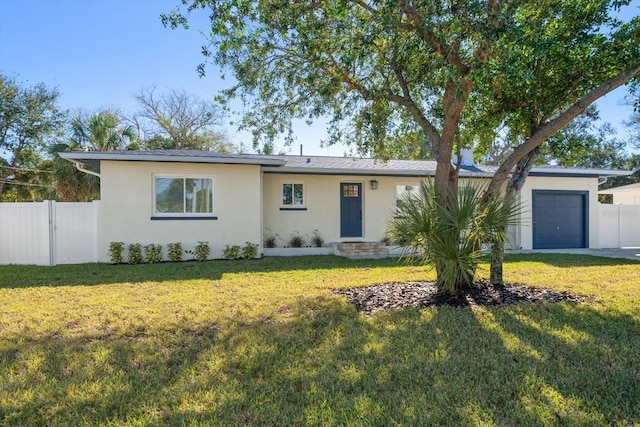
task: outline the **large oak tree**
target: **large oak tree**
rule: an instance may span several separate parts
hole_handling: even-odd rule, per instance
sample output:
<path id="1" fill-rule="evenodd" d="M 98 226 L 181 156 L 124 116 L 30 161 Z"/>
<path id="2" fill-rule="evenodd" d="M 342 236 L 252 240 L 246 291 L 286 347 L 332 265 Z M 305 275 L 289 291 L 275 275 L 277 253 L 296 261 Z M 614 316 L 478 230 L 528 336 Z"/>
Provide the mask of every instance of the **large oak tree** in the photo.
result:
<path id="1" fill-rule="evenodd" d="M 457 187 L 458 168 L 451 163 L 456 149 L 475 144 L 480 136 L 492 133 L 487 127 L 508 125 L 519 135 L 488 187 L 486 200 L 499 196 L 507 184 L 515 189 L 525 176 L 538 147 L 596 100 L 640 75 L 640 20 L 637 16 L 626 26 L 612 18 L 612 12 L 629 1 L 581 0 L 543 0 L 539 2 L 484 0 L 447 2 L 392 0 L 291 1 L 285 0 L 183 0 L 184 8 L 162 16 L 166 25 L 187 27 L 189 14 L 206 8 L 210 18 L 209 45 L 202 49 L 208 61 L 233 73 L 237 84 L 220 95 L 222 99 L 240 98 L 246 108 L 243 125 L 254 132 L 255 140 L 271 140 L 283 133 L 291 138 L 291 120 L 297 118 L 313 119 L 330 116 L 330 140 L 357 144 L 361 152 L 386 157 L 394 154 L 396 146 L 418 134 L 437 163 L 434 181 L 436 197 L 446 207 L 449 190 Z"/>

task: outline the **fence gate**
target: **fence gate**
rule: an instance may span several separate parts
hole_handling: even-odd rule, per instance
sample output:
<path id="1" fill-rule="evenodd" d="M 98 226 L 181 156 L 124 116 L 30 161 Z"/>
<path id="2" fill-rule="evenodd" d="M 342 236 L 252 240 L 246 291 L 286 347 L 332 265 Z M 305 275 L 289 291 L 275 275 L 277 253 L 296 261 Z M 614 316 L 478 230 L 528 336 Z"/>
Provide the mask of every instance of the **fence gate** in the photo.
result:
<path id="1" fill-rule="evenodd" d="M 97 225 L 98 201 L 87 203 L 74 203 L 45 201 L 40 203 L 0 203 L 0 264 L 25 264 L 48 265 L 97 262 Z"/>

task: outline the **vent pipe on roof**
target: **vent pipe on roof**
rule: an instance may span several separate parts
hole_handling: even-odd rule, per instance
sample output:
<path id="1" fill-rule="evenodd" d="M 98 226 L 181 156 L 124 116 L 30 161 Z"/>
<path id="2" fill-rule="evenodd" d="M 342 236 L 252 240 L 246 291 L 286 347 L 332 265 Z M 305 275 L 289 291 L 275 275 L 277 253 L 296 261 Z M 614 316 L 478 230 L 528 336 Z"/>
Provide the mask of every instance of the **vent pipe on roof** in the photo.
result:
<path id="1" fill-rule="evenodd" d="M 303 154 L 303 146 L 304 145 L 300 144 L 300 155 L 302 158 Z"/>

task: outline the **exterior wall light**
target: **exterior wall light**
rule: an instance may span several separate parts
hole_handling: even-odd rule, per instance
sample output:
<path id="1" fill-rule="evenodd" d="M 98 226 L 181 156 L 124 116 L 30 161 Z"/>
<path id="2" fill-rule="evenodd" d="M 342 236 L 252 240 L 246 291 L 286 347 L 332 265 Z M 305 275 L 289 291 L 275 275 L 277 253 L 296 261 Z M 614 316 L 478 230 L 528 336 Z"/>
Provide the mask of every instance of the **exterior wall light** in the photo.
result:
<path id="1" fill-rule="evenodd" d="M 371 180 L 370 183 L 370 187 L 372 190 L 376 190 L 378 187 L 378 181 L 376 180 Z"/>

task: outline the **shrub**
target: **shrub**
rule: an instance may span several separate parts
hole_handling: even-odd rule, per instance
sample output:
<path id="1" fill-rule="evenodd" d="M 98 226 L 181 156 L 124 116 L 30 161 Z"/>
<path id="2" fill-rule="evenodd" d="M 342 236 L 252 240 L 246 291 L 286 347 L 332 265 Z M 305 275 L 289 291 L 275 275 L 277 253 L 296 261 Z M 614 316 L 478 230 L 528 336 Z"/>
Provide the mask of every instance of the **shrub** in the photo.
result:
<path id="1" fill-rule="evenodd" d="M 242 258 L 247 259 L 252 259 L 256 258 L 258 249 L 258 245 L 246 241 L 246 245 L 242 248 Z"/>
<path id="2" fill-rule="evenodd" d="M 311 237 L 312 242 L 315 247 L 322 247 L 323 243 L 324 245 L 324 241 L 323 239 L 320 235 L 318 230 L 316 229 L 315 229 L 312 234 L 312 239 Z"/>
<path id="3" fill-rule="evenodd" d="M 128 259 L 129 264 L 137 264 L 141 263 L 143 259 L 142 252 L 142 248 L 141 244 L 137 243 L 133 244 L 130 244 L 128 247 L 129 252 Z"/>
<path id="4" fill-rule="evenodd" d="M 209 242 L 198 241 L 194 249 L 194 252 L 196 260 L 200 261 L 204 261 L 208 259 L 210 252 Z"/>
<path id="5" fill-rule="evenodd" d="M 168 243 L 167 245 L 167 249 L 168 257 L 169 261 L 176 262 L 182 261 L 183 251 L 181 243 L 177 242 L 178 243 Z"/>
<path id="6" fill-rule="evenodd" d="M 399 216 L 393 219 L 388 226 L 388 232 L 391 239 L 400 245 L 408 247 L 408 256 L 420 258 L 422 262 L 435 266 L 437 274 L 437 287 L 452 294 L 472 285 L 478 263 L 482 253 L 482 246 L 497 242 L 503 242 L 506 238 L 505 230 L 507 226 L 517 223 L 518 206 L 505 204 L 503 198 L 497 198 L 487 202 L 483 201 L 484 187 L 465 187 L 449 193 L 447 206 L 440 205 L 435 195 L 435 190 L 432 184 L 426 182 L 421 185 L 419 197 L 406 196 L 399 204 Z"/>
<path id="7" fill-rule="evenodd" d="M 276 243 L 277 235 L 272 234 L 270 229 L 266 227 L 264 235 L 263 236 L 264 242 L 264 246 L 267 248 L 274 248 L 276 247 Z"/>
<path id="8" fill-rule="evenodd" d="M 304 238 L 296 231 L 290 236 L 289 245 L 290 247 L 299 248 L 304 246 Z"/>
<path id="9" fill-rule="evenodd" d="M 149 244 L 144 247 L 145 258 L 147 262 L 151 264 L 158 263 L 162 261 L 162 245 L 158 244 Z"/>
<path id="10" fill-rule="evenodd" d="M 109 258 L 110 256 L 111 263 L 116 264 L 120 264 L 124 262 L 123 252 L 124 250 L 124 242 L 110 242 L 108 252 Z"/>
<path id="11" fill-rule="evenodd" d="M 240 256 L 241 247 L 237 245 L 229 246 L 231 245 L 226 245 L 224 250 L 223 252 L 224 258 L 229 260 L 233 259 L 237 259 L 241 257 Z"/>

